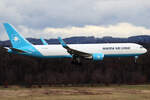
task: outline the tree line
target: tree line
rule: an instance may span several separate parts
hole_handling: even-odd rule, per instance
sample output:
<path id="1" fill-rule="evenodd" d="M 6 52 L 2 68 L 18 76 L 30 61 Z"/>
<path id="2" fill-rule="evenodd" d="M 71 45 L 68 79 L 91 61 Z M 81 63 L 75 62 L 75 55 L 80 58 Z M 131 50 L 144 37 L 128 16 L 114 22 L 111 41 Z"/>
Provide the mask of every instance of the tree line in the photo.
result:
<path id="1" fill-rule="evenodd" d="M 15 85 L 26 85 L 26 86 L 34 84 L 40 84 L 40 85 L 44 84 L 51 85 L 62 84 L 66 85 L 71 84 L 75 85 L 82 84 L 103 84 L 107 85 L 112 84 L 138 84 L 149 83 L 150 81 L 150 51 L 149 51 L 145 54 L 140 56 L 135 63 L 134 57 L 120 58 L 106 58 L 105 57 L 103 61 L 94 61 L 86 60 L 82 59 L 83 64 L 81 65 L 75 65 L 71 64 L 71 59 L 64 58 L 54 59 L 44 59 L 29 57 L 30 56 L 16 55 L 7 53 L 5 49 L 1 48 L 0 49 L 0 85 L 8 84 Z"/>

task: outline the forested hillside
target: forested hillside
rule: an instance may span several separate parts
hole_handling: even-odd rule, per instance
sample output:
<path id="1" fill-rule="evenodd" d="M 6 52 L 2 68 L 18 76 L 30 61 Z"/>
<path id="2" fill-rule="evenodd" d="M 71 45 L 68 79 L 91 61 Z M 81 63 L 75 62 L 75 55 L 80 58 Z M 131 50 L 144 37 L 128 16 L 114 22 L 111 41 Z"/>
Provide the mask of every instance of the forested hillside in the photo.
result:
<path id="1" fill-rule="evenodd" d="M 71 59 L 39 59 L 26 56 L 8 54 L 3 48 L 0 48 L 0 84 L 16 84 L 20 85 L 43 84 L 55 85 L 56 84 L 104 84 L 108 85 L 111 84 L 137 84 L 146 83 L 150 82 L 150 51 L 149 51 L 145 54 L 140 56 L 136 63 L 135 62 L 134 58 L 130 57 L 126 58 L 106 58 L 105 57 L 103 61 L 98 61 L 82 60 L 84 64 L 80 65 L 72 65 L 71 63 Z"/>

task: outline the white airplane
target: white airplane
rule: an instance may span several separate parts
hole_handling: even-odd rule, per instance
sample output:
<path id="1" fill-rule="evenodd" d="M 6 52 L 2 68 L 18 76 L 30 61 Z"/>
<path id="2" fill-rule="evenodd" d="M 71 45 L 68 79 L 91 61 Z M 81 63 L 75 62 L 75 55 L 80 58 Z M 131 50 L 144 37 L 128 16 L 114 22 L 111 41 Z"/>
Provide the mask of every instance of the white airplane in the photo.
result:
<path id="1" fill-rule="evenodd" d="M 58 37 L 58 41 L 59 41 L 61 45 L 55 44 L 57 45 L 47 45 L 46 41 L 43 40 L 45 39 L 40 39 L 42 40 L 44 45 L 34 45 L 32 44 L 20 35 L 10 24 L 6 23 L 3 24 L 7 32 L 7 33 L 12 45 L 12 47 L 8 48 L 9 47 L 5 47 L 9 53 L 11 53 L 25 55 L 43 58 L 72 58 L 73 63 L 81 63 L 80 60 L 81 58 L 86 59 L 99 61 L 103 60 L 104 57 L 122 57 L 133 56 L 136 58 L 140 55 L 146 53 L 147 51 L 144 47 L 138 44 L 132 43 L 113 43 L 95 44 L 71 44 L 67 45 L 60 37 Z"/>

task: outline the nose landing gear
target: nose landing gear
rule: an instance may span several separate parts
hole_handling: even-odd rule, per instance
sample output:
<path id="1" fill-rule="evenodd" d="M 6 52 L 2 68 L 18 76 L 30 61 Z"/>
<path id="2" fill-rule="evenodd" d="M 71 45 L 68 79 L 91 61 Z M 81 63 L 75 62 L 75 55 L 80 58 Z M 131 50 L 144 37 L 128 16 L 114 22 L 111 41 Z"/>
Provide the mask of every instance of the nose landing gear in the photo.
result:
<path id="1" fill-rule="evenodd" d="M 139 57 L 137 56 L 135 56 L 135 64 L 136 62 Z"/>

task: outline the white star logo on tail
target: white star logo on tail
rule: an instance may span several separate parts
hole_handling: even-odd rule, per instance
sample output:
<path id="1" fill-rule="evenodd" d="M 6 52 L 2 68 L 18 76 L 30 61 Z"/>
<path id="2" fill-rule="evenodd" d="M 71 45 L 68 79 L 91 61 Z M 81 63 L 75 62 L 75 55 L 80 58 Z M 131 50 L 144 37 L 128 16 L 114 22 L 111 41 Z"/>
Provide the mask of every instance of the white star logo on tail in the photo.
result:
<path id="1" fill-rule="evenodd" d="M 15 42 L 19 40 L 18 37 L 14 37 L 14 40 Z"/>

